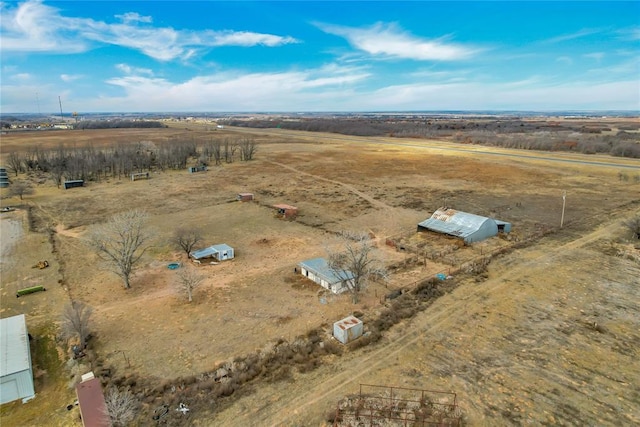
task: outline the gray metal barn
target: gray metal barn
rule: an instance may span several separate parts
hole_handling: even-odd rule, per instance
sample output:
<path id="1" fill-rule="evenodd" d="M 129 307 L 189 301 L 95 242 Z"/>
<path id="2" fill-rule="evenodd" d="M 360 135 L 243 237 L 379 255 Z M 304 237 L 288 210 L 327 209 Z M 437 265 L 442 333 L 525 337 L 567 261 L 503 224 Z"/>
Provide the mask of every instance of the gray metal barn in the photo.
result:
<path id="1" fill-rule="evenodd" d="M 0 404 L 2 404 L 20 399 L 24 402 L 35 396 L 33 380 L 33 373 L 30 352 L 29 338 L 27 330 L 25 315 L 22 314 L 6 318 L 0 320 Z"/>
<path id="2" fill-rule="evenodd" d="M 511 224 L 507 222 L 496 220 L 490 218 L 446 208 L 439 208 L 434 212 L 430 218 L 418 224 L 418 231 L 427 230 L 449 235 L 463 239 L 465 243 L 471 243 L 481 241 L 496 235 L 500 232 L 508 233 L 511 229 Z"/>

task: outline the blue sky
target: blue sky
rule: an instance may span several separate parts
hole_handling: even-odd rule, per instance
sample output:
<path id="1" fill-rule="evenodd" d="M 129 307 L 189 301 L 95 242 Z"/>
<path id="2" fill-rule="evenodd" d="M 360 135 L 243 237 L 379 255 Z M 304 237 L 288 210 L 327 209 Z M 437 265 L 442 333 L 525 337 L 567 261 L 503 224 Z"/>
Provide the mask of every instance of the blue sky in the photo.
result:
<path id="1" fill-rule="evenodd" d="M 65 112 L 81 112 L 382 111 L 477 110 L 640 110 L 640 1 L 570 2 L 354 1 L 258 1 L 54 1 L 0 2 L 1 112 L 59 112 L 58 96 Z"/>

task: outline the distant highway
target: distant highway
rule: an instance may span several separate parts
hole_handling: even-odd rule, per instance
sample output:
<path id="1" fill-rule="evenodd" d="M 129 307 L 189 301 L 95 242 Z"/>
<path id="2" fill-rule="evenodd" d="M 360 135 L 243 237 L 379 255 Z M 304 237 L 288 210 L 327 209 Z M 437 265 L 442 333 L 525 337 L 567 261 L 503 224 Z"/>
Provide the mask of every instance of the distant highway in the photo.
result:
<path id="1" fill-rule="evenodd" d="M 236 127 L 228 127 L 225 129 L 247 133 L 285 136 L 294 138 L 351 142 L 417 148 L 473 154 L 546 161 L 591 166 L 640 170 L 640 160 L 620 157 L 616 158 L 611 157 L 612 161 L 598 160 L 597 161 L 567 158 L 562 156 L 569 154 L 585 157 L 589 155 L 565 152 L 559 152 L 554 156 L 544 155 L 539 151 L 529 151 L 513 149 L 499 148 L 487 150 L 480 145 L 466 146 L 444 141 L 426 140 L 422 143 L 408 143 L 378 137 L 363 137 L 321 133 L 276 129 L 259 129 Z"/>

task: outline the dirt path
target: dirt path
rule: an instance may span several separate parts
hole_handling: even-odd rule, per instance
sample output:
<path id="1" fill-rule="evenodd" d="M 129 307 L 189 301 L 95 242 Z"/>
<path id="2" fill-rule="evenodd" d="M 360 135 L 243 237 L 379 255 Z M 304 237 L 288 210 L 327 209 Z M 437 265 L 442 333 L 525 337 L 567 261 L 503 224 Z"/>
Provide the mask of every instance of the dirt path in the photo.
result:
<path id="1" fill-rule="evenodd" d="M 273 161 L 267 161 L 270 163 L 287 169 L 299 174 L 311 177 L 317 180 L 332 183 L 341 186 L 351 192 L 357 195 L 370 203 L 375 206 L 381 209 L 386 209 L 393 210 L 394 208 L 358 190 L 354 187 L 348 184 L 338 181 L 330 179 L 317 175 L 302 171 L 298 169 L 288 165 L 281 163 Z"/>
<path id="2" fill-rule="evenodd" d="M 472 313 L 490 294 L 495 295 L 508 292 L 518 278 L 527 276 L 532 266 L 552 263 L 557 256 L 580 248 L 611 235 L 619 226 L 619 219 L 615 219 L 584 236 L 567 241 L 552 239 L 534 248 L 524 249 L 528 256 L 518 257 L 523 261 L 516 265 L 512 265 L 497 277 L 488 280 L 480 286 L 467 288 L 462 296 L 448 295 L 442 298 L 427 311 L 420 313 L 407 328 L 407 332 L 397 336 L 371 352 L 360 352 L 339 359 L 340 370 L 328 376 L 306 376 L 304 386 L 295 386 L 295 392 L 288 394 L 288 398 L 272 402 L 268 402 L 262 407 L 249 412 L 243 411 L 237 412 L 232 408 L 224 413 L 221 421 L 226 425 L 248 425 L 258 419 L 261 425 L 286 426 L 298 425 L 300 421 L 300 414 L 305 414 L 318 403 L 325 401 L 335 401 L 337 396 L 341 396 L 356 388 L 362 378 L 371 373 L 393 364 L 402 353 L 409 347 L 424 339 L 425 335 L 431 335 L 451 321 L 451 313 Z M 556 372 L 545 372 L 545 376 L 570 384 L 573 380 Z M 514 366 L 526 366 L 526 362 L 514 361 Z"/>

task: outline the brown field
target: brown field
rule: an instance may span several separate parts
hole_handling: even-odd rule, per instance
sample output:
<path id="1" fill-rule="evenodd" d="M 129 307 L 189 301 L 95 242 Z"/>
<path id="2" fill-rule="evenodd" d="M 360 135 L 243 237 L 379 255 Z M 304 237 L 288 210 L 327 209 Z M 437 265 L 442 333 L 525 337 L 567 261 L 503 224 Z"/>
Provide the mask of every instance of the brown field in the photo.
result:
<path id="1" fill-rule="evenodd" d="M 153 172 L 149 181 L 110 180 L 71 190 L 57 189 L 45 176 L 29 175 L 37 190 L 22 202 L 2 189 L 2 206 L 21 206 L 16 212 L 2 213 L 1 317 L 25 313 L 38 348 L 57 345 L 61 363 L 35 355 L 37 398 L 26 404 L 3 405 L 0 415 L 3 426 L 80 425 L 76 411 L 64 408 L 76 398 L 68 385 L 73 376 L 60 366 L 69 358 L 64 343 L 52 339 L 63 305 L 72 298 L 93 306 L 95 337 L 90 345 L 97 358 L 119 376 L 142 378 L 149 382 L 199 376 L 238 356 L 264 348 L 280 338 L 289 341 L 319 326 L 328 332 L 333 322 L 357 310 L 372 319 L 384 306 L 383 295 L 441 272 L 452 273 L 458 286 L 419 314 L 396 325 L 376 344 L 323 359 L 322 365 L 307 373 L 296 372 L 279 382 L 256 381 L 220 403 L 196 407 L 183 419 L 172 413 L 172 425 L 321 425 L 341 397 L 357 392 L 360 383 L 454 391 L 467 425 L 631 425 L 640 423 L 640 251 L 620 221 L 640 213 L 640 180 L 619 180 L 620 171 L 640 177 L 640 161 L 593 155 L 517 151 L 415 139 L 366 138 L 276 130 L 228 129 L 208 132 L 195 126 L 190 128 L 33 132 L 2 135 L 1 155 L 35 146 L 47 148 L 153 141 L 205 140 L 221 136 L 250 135 L 260 144 L 254 161 L 211 166 L 206 173 L 189 174 L 185 171 Z M 388 264 L 395 266 L 389 285 L 372 284 L 356 306 L 347 295 L 328 296 L 293 272 L 302 259 L 325 255 L 325 248 L 334 244 L 334 231 L 366 231 L 375 236 Z M 129 290 L 123 289 L 118 277 L 108 272 L 84 240 L 90 230 L 113 213 L 143 207 L 149 214 L 153 245 L 142 260 Z M 197 267 L 206 277 L 190 305 L 177 291 L 176 273 L 165 266 L 173 261 L 188 262 L 168 241 L 177 225 L 200 225 L 205 231 L 206 244 L 227 243 L 237 250 L 234 261 Z M 445 237 L 415 234 L 416 224 L 444 204 L 457 209 L 498 218 L 513 223 L 512 235 L 464 247 Z M 391 236 L 407 245 L 444 253 L 441 257 L 425 262 L 384 243 Z M 456 273 L 465 263 L 497 251 L 484 278 Z M 284 203 L 299 206 L 300 214 L 293 222 L 275 218 L 271 204 Z M 17 288 L 44 283 L 48 291 L 15 299 Z M 237 192 L 254 192 L 256 202 L 235 202 Z M 559 229 L 563 191 L 568 193 L 563 229 Z M 52 265 L 43 271 L 30 267 L 43 258 Z M 148 416 L 139 420 L 139 425 L 155 425 Z M 17 241 L 10 249 L 4 242 Z"/>

